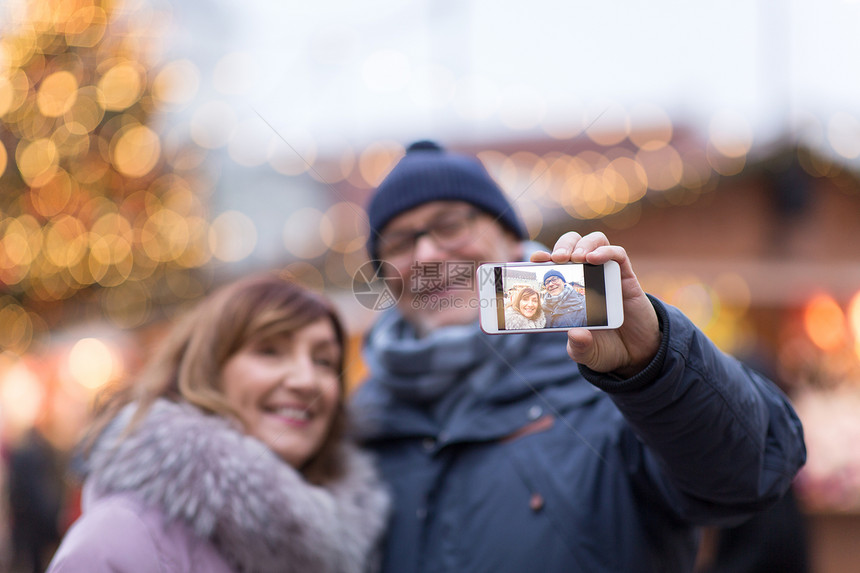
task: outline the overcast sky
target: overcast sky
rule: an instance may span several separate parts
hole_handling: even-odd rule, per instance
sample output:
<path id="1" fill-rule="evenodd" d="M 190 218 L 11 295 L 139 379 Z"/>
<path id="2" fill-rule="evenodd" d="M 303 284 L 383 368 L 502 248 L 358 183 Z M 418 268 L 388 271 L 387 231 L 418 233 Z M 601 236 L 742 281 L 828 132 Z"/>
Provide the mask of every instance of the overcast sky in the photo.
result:
<path id="1" fill-rule="evenodd" d="M 676 125 L 687 124 L 707 131 L 715 123 L 760 143 L 802 125 L 807 138 L 860 139 L 860 0 L 729 0 L 708 4 L 683 0 L 617 1 L 509 0 L 389 0 L 292 2 L 221 0 L 221 22 L 210 29 L 226 28 L 231 34 L 217 36 L 218 48 L 243 55 L 234 67 L 241 80 L 236 95 L 276 125 L 307 129 L 322 144 L 344 140 L 356 145 L 384 138 L 405 141 L 419 137 L 482 139 L 572 130 L 602 114 L 596 126 L 614 130 L 626 121 L 645 122 L 650 114 L 667 114 Z M 191 15 L 206 20 L 212 12 L 201 12 L 209 2 L 190 7 Z"/>

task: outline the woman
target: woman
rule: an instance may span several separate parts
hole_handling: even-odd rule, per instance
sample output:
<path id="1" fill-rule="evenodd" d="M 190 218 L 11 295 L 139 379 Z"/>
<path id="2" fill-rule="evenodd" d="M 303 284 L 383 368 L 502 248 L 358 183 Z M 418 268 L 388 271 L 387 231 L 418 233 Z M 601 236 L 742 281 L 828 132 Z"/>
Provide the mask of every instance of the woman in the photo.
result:
<path id="1" fill-rule="evenodd" d="M 546 322 L 546 318 L 541 305 L 539 292 L 529 287 L 525 287 L 514 294 L 513 304 L 505 310 L 505 329 L 524 329 L 541 328 L 545 326 Z"/>
<path id="2" fill-rule="evenodd" d="M 382 533 L 389 501 L 368 458 L 344 441 L 343 330 L 331 307 L 319 297 L 274 276 L 237 282 L 204 300 L 170 335 L 136 384 L 115 396 L 96 420 L 87 452 L 88 477 L 84 485 L 83 514 L 64 539 L 48 571 L 191 572 L 362 572 L 371 569 L 374 551 Z"/>

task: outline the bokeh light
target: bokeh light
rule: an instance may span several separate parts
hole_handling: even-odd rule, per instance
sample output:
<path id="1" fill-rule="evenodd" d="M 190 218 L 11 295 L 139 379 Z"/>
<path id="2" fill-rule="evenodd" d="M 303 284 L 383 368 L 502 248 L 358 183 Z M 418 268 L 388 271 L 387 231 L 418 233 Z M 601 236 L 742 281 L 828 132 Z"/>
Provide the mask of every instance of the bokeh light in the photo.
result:
<path id="1" fill-rule="evenodd" d="M 119 371 L 117 360 L 110 348 L 101 340 L 94 338 L 84 338 L 75 343 L 69 354 L 68 361 L 69 372 L 74 380 L 81 385 L 91 390 L 97 390 L 112 380 Z"/>
<path id="2" fill-rule="evenodd" d="M 180 108 L 192 100 L 198 92 L 200 80 L 200 73 L 196 66 L 188 60 L 183 59 L 168 63 L 158 72 L 153 81 L 152 96 L 160 105 L 171 108 Z"/>
<path id="3" fill-rule="evenodd" d="M 709 132 L 710 142 L 718 153 L 729 158 L 739 158 L 748 154 L 752 146 L 753 140 L 752 128 L 748 120 L 740 113 L 727 110 L 716 113 L 709 123 Z"/>
<path id="4" fill-rule="evenodd" d="M 252 219 L 242 212 L 231 210 L 223 213 L 216 217 L 212 223 L 209 235 L 209 243 L 212 254 L 218 259 L 225 262 L 236 262 L 246 258 L 254 251 L 257 241 L 257 232 L 256 227 Z"/>
<path id="5" fill-rule="evenodd" d="M 334 240 L 335 232 L 330 219 L 317 209 L 310 207 L 295 210 L 285 221 L 283 229 L 283 239 L 285 248 L 297 257 L 304 259 L 312 259 L 323 255 Z"/>
<path id="6" fill-rule="evenodd" d="M 106 110 L 115 111 L 121 111 L 126 109 L 136 102 L 140 97 L 146 82 L 145 73 L 136 62 L 126 61 L 118 61 L 110 65 L 113 62 L 104 62 L 101 67 L 110 66 L 97 82 L 99 102 Z"/>
<path id="7" fill-rule="evenodd" d="M 63 70 L 54 73 L 45 78 L 40 84 L 36 101 L 40 112 L 47 117 L 57 117 L 67 112 L 74 104 L 77 96 L 78 84 L 74 75 L 68 71 Z"/>
<path id="8" fill-rule="evenodd" d="M 161 143 L 158 135 L 149 128 L 143 125 L 134 125 L 120 130 L 114 137 L 111 143 L 111 154 L 112 162 L 118 171 L 130 177 L 141 177 L 147 174 L 155 167 L 159 160 L 161 152 Z"/>
<path id="9" fill-rule="evenodd" d="M 4 430 L 13 433 L 20 432 L 34 425 L 42 408 L 45 397 L 44 386 L 34 371 L 23 361 L 17 360 L 4 371 L 0 370 L 0 408 L 2 408 Z"/>
<path id="10" fill-rule="evenodd" d="M 807 304 L 804 311 L 804 324 L 807 334 L 814 344 L 824 351 L 831 351 L 840 347 L 846 340 L 846 334 L 845 316 L 838 304 L 832 297 L 826 294 L 817 294 Z"/>

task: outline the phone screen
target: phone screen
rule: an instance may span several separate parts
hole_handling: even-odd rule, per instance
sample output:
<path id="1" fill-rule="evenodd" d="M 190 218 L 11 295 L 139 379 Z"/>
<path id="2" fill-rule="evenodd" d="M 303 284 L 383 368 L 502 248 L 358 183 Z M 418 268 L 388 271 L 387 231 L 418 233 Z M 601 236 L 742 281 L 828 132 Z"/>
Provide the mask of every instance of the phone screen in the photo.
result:
<path id="1" fill-rule="evenodd" d="M 521 331 L 543 328 L 599 327 L 608 325 L 607 315 L 606 292 L 603 266 L 587 264 L 562 264 L 542 265 L 495 265 L 494 272 L 497 318 L 500 331 Z"/>

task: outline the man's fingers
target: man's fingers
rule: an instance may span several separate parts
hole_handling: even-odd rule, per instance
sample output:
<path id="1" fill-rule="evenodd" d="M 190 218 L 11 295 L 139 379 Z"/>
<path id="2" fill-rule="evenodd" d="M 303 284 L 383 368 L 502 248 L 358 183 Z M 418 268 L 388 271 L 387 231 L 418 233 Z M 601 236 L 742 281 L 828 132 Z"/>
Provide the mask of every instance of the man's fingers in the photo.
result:
<path id="1" fill-rule="evenodd" d="M 551 261 L 558 263 L 563 263 L 570 262 L 570 256 L 573 251 L 581 239 L 581 234 L 571 231 L 562 235 L 555 243 L 551 256 Z"/>

